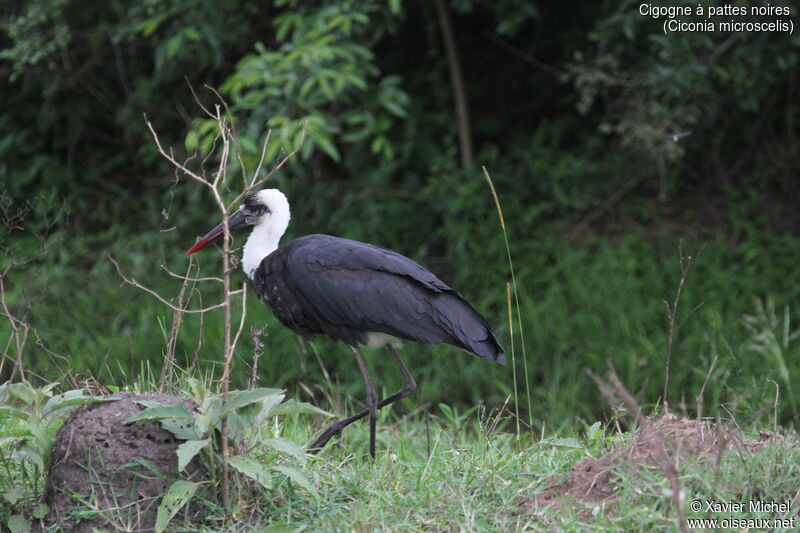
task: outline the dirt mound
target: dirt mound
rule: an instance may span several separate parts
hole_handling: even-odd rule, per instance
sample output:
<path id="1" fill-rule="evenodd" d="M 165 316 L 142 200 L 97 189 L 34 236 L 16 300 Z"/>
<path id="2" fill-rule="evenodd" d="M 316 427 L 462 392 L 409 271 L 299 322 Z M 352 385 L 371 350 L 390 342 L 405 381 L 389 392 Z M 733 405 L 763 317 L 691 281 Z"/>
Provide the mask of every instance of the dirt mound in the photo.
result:
<path id="1" fill-rule="evenodd" d="M 176 478 L 201 478 L 202 471 L 198 464 L 191 464 L 179 475 L 177 468 L 176 448 L 182 442 L 156 423 L 138 424 L 124 424 L 125 420 L 143 409 L 134 400 L 153 400 L 170 406 L 180 402 L 191 411 L 195 407 L 189 400 L 163 395 L 118 393 L 113 395 L 118 401 L 88 404 L 77 409 L 58 431 L 53 445 L 52 466 L 45 483 L 44 501 L 51 509 L 44 526 L 59 525 L 66 531 L 77 533 L 90 533 L 92 528 L 146 532 L 153 530 L 156 512 L 160 499 Z"/>
<path id="2" fill-rule="evenodd" d="M 568 482 L 550 487 L 521 503 L 522 508 L 534 509 L 559 503 L 564 496 L 591 503 L 611 503 L 618 497 L 613 487 L 617 471 L 624 468 L 639 469 L 665 469 L 668 462 L 676 458 L 695 457 L 699 460 L 715 459 L 732 448 L 742 448 L 754 452 L 772 438 L 780 438 L 771 434 L 763 433 L 759 441 L 744 441 L 727 427 L 717 424 L 666 415 L 644 425 L 634 433 L 629 444 L 623 448 L 614 450 L 599 458 L 589 458 L 574 464 Z"/>

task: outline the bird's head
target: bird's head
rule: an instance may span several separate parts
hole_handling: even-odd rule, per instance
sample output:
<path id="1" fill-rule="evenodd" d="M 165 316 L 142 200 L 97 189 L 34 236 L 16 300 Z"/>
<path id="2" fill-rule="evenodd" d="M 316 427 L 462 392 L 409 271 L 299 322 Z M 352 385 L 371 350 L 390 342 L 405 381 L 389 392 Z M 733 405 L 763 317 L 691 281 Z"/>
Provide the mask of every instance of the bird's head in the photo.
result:
<path id="1" fill-rule="evenodd" d="M 277 234 L 278 238 L 284 233 L 288 225 L 290 214 L 288 201 L 283 193 L 276 189 L 263 189 L 247 196 L 240 208 L 226 220 L 230 233 L 245 226 L 267 227 Z M 200 239 L 186 254 L 190 255 L 204 248 L 213 241 L 224 234 L 225 221 L 215 227 Z"/>

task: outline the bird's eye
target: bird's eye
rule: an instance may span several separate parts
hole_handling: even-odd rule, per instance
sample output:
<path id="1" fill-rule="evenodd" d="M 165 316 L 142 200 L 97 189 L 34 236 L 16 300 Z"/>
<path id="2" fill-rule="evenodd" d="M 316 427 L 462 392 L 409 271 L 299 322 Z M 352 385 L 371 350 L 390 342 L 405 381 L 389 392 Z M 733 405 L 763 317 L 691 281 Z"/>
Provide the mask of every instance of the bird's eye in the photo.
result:
<path id="1" fill-rule="evenodd" d="M 252 204 L 246 204 L 245 208 L 249 210 L 253 210 L 255 209 L 255 205 L 251 203 Z"/>

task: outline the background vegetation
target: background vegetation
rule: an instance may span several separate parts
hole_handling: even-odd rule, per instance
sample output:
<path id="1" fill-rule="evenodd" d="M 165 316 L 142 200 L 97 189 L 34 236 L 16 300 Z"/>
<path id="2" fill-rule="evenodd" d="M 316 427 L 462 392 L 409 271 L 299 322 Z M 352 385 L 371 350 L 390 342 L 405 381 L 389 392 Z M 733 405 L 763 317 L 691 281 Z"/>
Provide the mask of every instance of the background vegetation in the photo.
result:
<path id="1" fill-rule="evenodd" d="M 122 283 L 107 256 L 114 256 L 127 274 L 166 295 L 177 295 L 180 285 L 159 267 L 185 272 L 185 250 L 217 220 L 211 200 L 199 186 L 180 180 L 156 152 L 143 113 L 180 160 L 191 157 L 197 169 L 212 151 L 213 127 L 195 100 L 212 107 L 220 93 L 236 120 L 242 157 L 252 167 L 269 130 L 268 161 L 272 162 L 307 135 L 298 156 L 273 180 L 291 199 L 294 217 L 286 239 L 318 231 L 385 245 L 420 261 L 467 296 L 486 315 L 510 350 L 505 283 L 510 279 L 502 233 L 480 166 L 489 168 L 502 202 L 514 261 L 527 366 L 523 366 L 520 331 L 514 330 L 515 367 L 522 419 L 549 431 L 608 414 L 584 368 L 601 375 L 609 362 L 644 403 L 659 402 L 668 336 L 665 301 L 672 303 L 680 276 L 679 241 L 693 264 L 677 311 L 668 402 L 695 413 L 695 397 L 705 381 L 705 415 L 732 411 L 750 420 L 770 416 L 777 387 L 780 391 L 779 422 L 792 425 L 799 413 L 792 386 L 800 369 L 794 314 L 800 290 L 798 223 L 799 36 L 774 33 L 660 33 L 661 22 L 639 15 L 636 2 L 550 2 L 459 0 L 444 2 L 359 1 L 323 2 L 221 0 L 147 1 L 5 1 L 0 28 L 0 178 L 3 214 L 2 267 L 31 258 L 2 276 L 9 310 L 35 328 L 18 354 L 7 322 L 0 325 L 6 355 L 1 378 L 11 377 L 14 359 L 45 380 L 96 378 L 100 383 L 120 386 L 160 365 L 172 313 L 148 295 Z M 349 349 L 324 340 L 302 340 L 276 323 L 263 305 L 251 298 L 248 322 L 268 328 L 260 382 L 327 409 L 329 399 L 364 396 Z M 421 388 L 406 405 L 501 405 L 513 390 L 512 371 L 447 349 L 409 345 L 404 350 Z M 211 315 L 201 321 L 187 318 L 177 347 L 178 365 L 212 372 L 221 347 L 222 324 Z M 388 390 L 401 384 L 389 359 L 376 352 L 374 374 Z M 240 344 L 237 387 L 246 386 L 250 348 Z M 459 64 L 454 77 L 442 34 L 449 23 Z M 203 272 L 215 273 L 219 256 L 212 250 L 199 257 Z M 466 106 L 457 112 L 457 78 L 462 79 Z M 206 291 L 194 300 L 214 301 Z"/>

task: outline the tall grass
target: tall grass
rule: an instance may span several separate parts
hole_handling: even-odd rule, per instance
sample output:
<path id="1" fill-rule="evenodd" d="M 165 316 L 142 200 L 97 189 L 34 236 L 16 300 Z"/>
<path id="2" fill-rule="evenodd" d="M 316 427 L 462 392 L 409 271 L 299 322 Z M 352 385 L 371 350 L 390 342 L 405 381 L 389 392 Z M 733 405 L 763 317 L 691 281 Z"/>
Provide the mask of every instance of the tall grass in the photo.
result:
<path id="1" fill-rule="evenodd" d="M 403 355 L 419 384 L 418 392 L 395 408 L 404 411 L 444 402 L 462 406 L 483 403 L 499 406 L 512 394 L 520 417 L 537 429 L 573 426 L 576 420 L 595 420 L 607 411 L 583 367 L 603 375 L 610 360 L 628 388 L 645 402 L 655 402 L 661 394 L 666 339 L 663 300 L 673 298 L 680 273 L 675 257 L 678 238 L 668 229 L 643 231 L 632 228 L 607 236 L 592 236 L 577 244 L 566 243 L 563 223 L 534 224 L 522 216 L 514 198 L 503 199 L 504 225 L 515 229 L 498 239 L 495 207 L 485 201 L 486 182 L 482 180 L 445 207 L 465 214 L 460 218 L 444 211 L 442 231 L 422 240 L 418 251 L 364 235 L 358 237 L 395 248 L 419 259 L 468 296 L 495 327 L 501 339 L 511 339 L 511 326 L 498 318 L 505 315 L 509 298 L 496 287 L 503 286 L 513 265 L 512 298 L 515 307 L 513 361 L 519 364 L 518 332 L 525 336 L 523 363 L 512 379 L 510 369 L 465 356 L 449 348 L 406 344 Z M 41 343 L 28 342 L 25 366 L 51 380 L 62 375 L 42 346 L 65 358 L 55 362 L 78 381 L 90 374 L 106 385 L 123 384 L 124 377 L 139 374 L 143 360 L 159 369 L 164 350 L 160 322 L 169 325 L 172 314 L 136 288 L 123 286 L 106 256 L 111 253 L 138 280 L 165 295 L 178 295 L 181 283 L 161 274 L 159 263 L 177 272 L 186 268 L 184 252 L 199 220 L 183 220 L 178 230 L 129 232 L 117 225 L 101 236 L 62 232 L 58 248 L 9 278 L 10 305 L 22 309 L 30 295 L 30 320 L 41 336 Z M 790 313 L 800 300 L 800 242 L 751 229 L 740 232 L 734 246 L 728 238 L 710 239 L 682 294 L 682 309 L 706 303 L 682 325 L 674 346 L 670 382 L 670 405 L 679 407 L 685 398 L 694 398 L 706 380 L 705 405 L 723 414 L 720 405 L 759 417 L 775 398 L 774 381 L 780 385 L 779 421 L 789 422 L 799 409 L 792 405 L 790 388 L 800 369 L 800 358 Z M 323 339 L 305 341 L 278 324 L 261 302 L 248 299 L 248 325 L 266 326 L 264 355 L 259 364 L 264 385 L 289 388 L 291 393 L 325 407 L 325 371 L 339 387 L 340 398 L 363 398 L 362 385 L 347 348 Z M 213 367 L 222 342 L 221 320 L 212 311 L 201 324 L 197 317 L 186 317 L 176 348 L 176 363 L 182 368 Z M 752 297 L 771 302 L 781 311 L 771 323 L 775 341 L 768 350 L 753 350 L 754 334 L 742 319 L 758 313 Z M 378 351 L 370 356 L 378 386 L 391 393 L 402 382 L 391 361 Z M 234 387 L 247 386 L 250 348 L 245 342 L 233 356 L 241 359 L 232 377 Z M 291 230 L 294 235 L 323 230 L 350 236 L 348 232 L 304 222 L 301 202 Z M 389 215 L 372 229 L 383 236 L 399 214 L 396 203 L 387 199 Z M 200 258 L 200 276 L 216 273 L 216 257 Z M 435 244 L 446 238 L 450 247 L 447 256 L 437 256 Z M 359 220 L 359 204 L 353 203 L 345 220 Z M 200 295 L 204 302 L 217 301 L 212 289 Z M 686 249 L 698 249 L 700 242 L 686 238 Z M 8 338 L 8 325 L 0 322 L 0 337 Z M 496 259 L 513 251 L 513 263 Z M 446 372 L 447 365 L 458 365 L 457 371 Z"/>
<path id="2" fill-rule="evenodd" d="M 506 293 L 509 328 L 509 335 L 511 351 L 511 359 L 514 394 L 515 413 L 517 433 L 521 435 L 520 426 L 519 400 L 517 386 L 518 381 L 516 369 L 516 357 L 514 341 L 513 318 L 515 308 L 519 333 L 522 356 L 523 369 L 528 415 L 528 429 L 533 428 L 533 411 L 529 377 L 527 356 L 525 342 L 523 322 L 517 284 L 506 226 L 500 201 L 488 170 L 483 165 L 482 170 L 490 190 L 498 215 L 503 237 L 511 280 L 511 285 L 506 284 L 507 289 Z M 511 305 L 511 295 L 513 291 L 514 306 Z"/>

